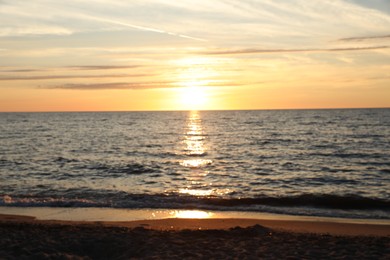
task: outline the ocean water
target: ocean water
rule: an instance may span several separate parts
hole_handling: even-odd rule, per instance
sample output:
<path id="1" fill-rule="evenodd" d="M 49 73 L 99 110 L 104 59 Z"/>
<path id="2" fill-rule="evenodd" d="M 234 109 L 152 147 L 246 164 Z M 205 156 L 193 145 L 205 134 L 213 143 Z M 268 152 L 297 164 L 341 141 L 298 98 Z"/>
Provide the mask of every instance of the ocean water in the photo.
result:
<path id="1" fill-rule="evenodd" d="M 33 206 L 64 207 L 104 207 L 137 209 L 156 208 L 252 211 L 301 215 L 390 219 L 390 109 L 343 109 L 337 110 L 209 111 L 161 112 L 17 113 L 0 113 L 0 206 L 29 207 Z"/>

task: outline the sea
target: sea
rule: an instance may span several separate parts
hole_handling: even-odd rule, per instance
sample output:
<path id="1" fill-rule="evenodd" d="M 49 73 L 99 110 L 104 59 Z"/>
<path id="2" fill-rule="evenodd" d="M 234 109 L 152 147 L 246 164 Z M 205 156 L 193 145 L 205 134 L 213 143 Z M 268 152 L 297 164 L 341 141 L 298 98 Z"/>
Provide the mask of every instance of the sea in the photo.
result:
<path id="1" fill-rule="evenodd" d="M 0 206 L 15 207 L 113 208 L 128 209 L 184 209 L 257 212 L 310 216 L 367 219 L 390 219 L 390 109 L 330 109 L 326 110 L 271 110 L 237 111 L 125 112 L 4 113 L 0 113 Z"/>

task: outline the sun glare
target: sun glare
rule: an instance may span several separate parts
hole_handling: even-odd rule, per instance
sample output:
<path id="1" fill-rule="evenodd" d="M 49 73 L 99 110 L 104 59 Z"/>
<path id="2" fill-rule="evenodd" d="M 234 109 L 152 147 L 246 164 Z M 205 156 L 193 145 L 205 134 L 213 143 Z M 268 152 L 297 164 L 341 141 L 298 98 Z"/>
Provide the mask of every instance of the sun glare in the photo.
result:
<path id="1" fill-rule="evenodd" d="M 210 218 L 213 214 L 213 213 L 197 210 L 178 210 L 180 211 L 176 211 L 174 215 L 177 218 L 194 218 L 199 219 Z"/>
<path id="2" fill-rule="evenodd" d="M 189 57 L 183 59 L 175 60 L 173 63 L 177 70 L 177 74 L 175 75 L 177 88 L 178 98 L 177 98 L 181 108 L 187 110 L 200 110 L 209 108 L 211 104 L 210 98 L 214 95 L 210 95 L 212 91 L 210 87 L 218 81 L 219 73 L 216 69 L 218 61 L 214 59 L 202 57 Z"/>
<path id="3" fill-rule="evenodd" d="M 182 104 L 185 109 L 194 110 L 198 110 L 203 108 L 206 104 L 208 99 L 205 90 L 200 87 L 184 87 L 180 89 L 180 100 Z"/>

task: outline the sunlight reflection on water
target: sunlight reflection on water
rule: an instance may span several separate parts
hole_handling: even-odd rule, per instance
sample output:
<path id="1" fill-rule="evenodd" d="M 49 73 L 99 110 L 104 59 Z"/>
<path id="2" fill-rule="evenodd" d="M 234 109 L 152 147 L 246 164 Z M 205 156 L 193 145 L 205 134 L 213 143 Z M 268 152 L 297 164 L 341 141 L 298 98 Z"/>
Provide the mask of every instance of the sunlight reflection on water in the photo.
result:
<path id="1" fill-rule="evenodd" d="M 199 168 L 206 165 L 212 164 L 212 160 L 202 159 L 192 159 L 188 160 L 183 160 L 180 164 L 183 166 L 193 168 Z"/>
<path id="2" fill-rule="evenodd" d="M 196 180 L 197 182 L 194 184 L 200 184 L 205 181 L 205 176 L 207 176 L 209 172 L 201 169 L 202 168 L 212 164 L 212 160 L 208 159 L 198 158 L 207 154 L 207 148 L 204 143 L 205 135 L 202 128 L 202 122 L 198 111 L 191 111 L 189 115 L 187 124 L 186 128 L 187 130 L 183 142 L 185 146 L 184 150 L 186 155 L 191 157 L 191 159 L 185 159 L 180 162 L 180 165 L 190 169 L 190 173 L 188 175 L 187 180 L 192 181 Z M 208 196 L 212 195 L 213 191 L 212 189 L 201 189 L 190 186 L 195 183 L 193 182 L 185 188 L 179 189 L 178 193 L 196 196 Z M 207 183 L 203 183 L 202 187 L 207 187 Z"/>
<path id="3" fill-rule="evenodd" d="M 176 210 L 178 211 L 174 211 L 174 217 L 177 218 L 195 218 L 200 219 L 211 218 L 213 215 L 213 213 L 199 210 Z"/>
<path id="4" fill-rule="evenodd" d="M 186 147 L 185 146 L 186 155 L 193 156 L 198 156 L 205 155 L 207 150 L 205 146 L 204 145 L 203 139 L 204 139 L 203 135 L 204 135 L 201 122 L 200 116 L 198 112 L 196 111 L 191 111 L 189 117 L 187 127 L 187 131 L 186 133 L 184 142 Z"/>
<path id="5" fill-rule="evenodd" d="M 187 127 L 187 131 L 184 138 L 183 142 L 185 146 L 184 150 L 187 156 L 201 156 L 206 155 L 207 149 L 203 141 L 204 139 L 204 135 L 202 127 L 202 122 L 198 111 L 191 111 L 188 120 Z M 212 163 L 211 160 L 206 160 L 198 158 L 194 158 L 196 159 L 191 159 L 185 160 L 181 163 L 183 166 L 192 167 L 197 167 Z"/>
<path id="6" fill-rule="evenodd" d="M 140 208 L 172 208 L 264 211 L 278 213 L 365 218 L 389 218 L 389 195 L 388 180 L 390 148 L 390 109 L 341 109 L 343 110 L 255 111 L 145 112 L 81 113 L 3 113 L 0 117 L 1 134 L 0 183 L 0 204 L 15 207 L 91 207 Z"/>
<path id="7" fill-rule="evenodd" d="M 213 192 L 213 190 L 206 190 L 190 189 L 181 189 L 178 191 L 182 194 L 187 194 L 195 196 L 210 196 Z"/>

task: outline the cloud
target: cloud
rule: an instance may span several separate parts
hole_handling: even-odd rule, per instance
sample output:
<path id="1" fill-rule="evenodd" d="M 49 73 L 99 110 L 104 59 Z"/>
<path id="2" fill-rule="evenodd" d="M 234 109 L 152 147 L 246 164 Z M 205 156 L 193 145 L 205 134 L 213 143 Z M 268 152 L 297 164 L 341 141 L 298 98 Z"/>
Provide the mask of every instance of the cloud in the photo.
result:
<path id="1" fill-rule="evenodd" d="M 50 35 L 65 36 L 70 35 L 74 32 L 69 29 L 60 27 L 56 27 L 44 25 L 34 26 L 30 26 L 26 25 L 25 27 L 17 27 L 19 28 L 11 27 L 6 27 L 0 28 L 0 37 L 11 37 L 20 36 L 33 35 L 37 36 Z"/>
<path id="2" fill-rule="evenodd" d="M 73 84 L 66 84 L 54 86 L 41 86 L 38 88 L 51 89 L 55 89 L 78 90 L 138 90 L 147 89 L 170 88 L 181 88 L 185 86 L 185 82 L 165 81 L 158 82 L 119 82 L 107 83 Z M 250 82 L 242 83 L 238 83 L 226 81 L 221 81 L 211 82 L 199 87 L 233 87 L 249 85 L 255 84 Z"/>
<path id="3" fill-rule="evenodd" d="M 57 70 L 55 71 L 62 70 L 60 71 L 64 70 L 62 69 L 74 71 L 75 70 L 85 71 L 92 70 L 92 71 L 97 70 L 114 70 L 135 69 L 145 67 L 145 65 L 82 65 L 78 66 L 72 65 L 73 66 L 55 67 L 49 69 L 47 68 L 38 68 L 40 69 L 32 68 L 24 68 L 12 67 L 0 66 L 0 73 L 5 72 L 21 73 L 28 72 L 42 72 L 53 73 L 53 70 Z"/>
<path id="4" fill-rule="evenodd" d="M 124 69 L 137 68 L 141 67 L 141 65 L 123 66 L 113 66 L 103 65 L 105 66 L 99 65 L 87 65 L 85 66 L 68 66 L 67 68 L 73 69 L 76 70 L 107 70 Z"/>
<path id="5" fill-rule="evenodd" d="M 207 40 L 200 38 L 195 37 L 170 31 L 163 30 L 161 29 L 143 26 L 138 25 L 126 22 L 98 17 L 89 16 L 87 15 L 83 15 L 82 17 L 97 21 L 113 24 L 128 27 L 139 30 L 144 31 L 152 32 L 174 36 L 188 39 L 192 40 L 205 42 Z"/>
<path id="6" fill-rule="evenodd" d="M 197 54 L 208 55 L 229 55 L 252 54 L 257 54 L 280 53 L 287 53 L 310 52 L 334 52 L 357 51 L 362 51 L 369 50 L 386 49 L 390 47 L 390 46 L 374 46 L 372 47 L 357 47 L 335 48 L 330 48 L 326 49 L 318 48 L 294 49 L 255 49 L 257 48 L 249 49 L 229 49 L 210 51 L 206 51 L 197 53 Z"/>
<path id="7" fill-rule="evenodd" d="M 125 78 L 140 77 L 153 76 L 153 74 L 130 74 L 132 75 L 125 74 L 121 74 L 117 75 L 115 74 L 113 75 L 54 75 L 44 76 L 46 75 L 40 76 L 16 76 L 18 77 L 10 76 L 0 76 L 0 81 L 4 81 L 25 80 L 44 80 L 63 79 L 84 79 L 105 78 Z"/>
<path id="8" fill-rule="evenodd" d="M 159 38 L 166 40 L 173 41 L 177 38 L 188 38 L 198 42 L 208 40 L 214 46 L 228 47 L 233 46 L 250 46 L 254 42 L 262 42 L 271 46 L 292 46 L 298 48 L 304 44 L 308 46 L 316 46 L 318 39 L 326 39 L 332 37 L 341 38 L 348 34 L 357 35 L 367 32 L 379 34 L 388 32 L 390 16 L 378 10 L 373 10 L 347 0 L 331 1 L 310 1 L 294 0 L 286 1 L 264 0 L 243 1 L 229 0 L 218 0 L 212 1 L 200 0 L 195 3 L 189 0 L 176 1 L 162 0 L 128 1 L 109 0 L 88 2 L 84 1 L 59 1 L 55 2 L 37 0 L 33 1 L 6 1 L 0 12 L 0 35 L 4 30 L 4 35 L 27 35 L 36 34 L 43 38 L 47 35 L 59 35 L 42 44 L 52 43 L 52 39 L 65 39 L 64 43 L 84 44 L 65 40 L 72 37 L 80 37 L 84 35 L 100 37 L 99 33 L 113 32 L 117 35 L 123 34 L 123 41 L 110 42 L 96 40 L 89 47 L 104 45 L 108 48 L 121 46 L 148 45 L 155 45 L 160 46 Z M 178 41 L 174 44 L 191 44 L 187 41 Z M 157 34 L 172 36 L 166 39 Z M 145 34 L 144 30 L 155 34 Z M 336 16 L 338 22 L 333 22 Z"/>
<path id="9" fill-rule="evenodd" d="M 0 73 L 35 73 L 44 73 L 51 74 L 55 71 L 69 71 L 73 74 L 73 71 L 83 71 L 112 70 L 116 70 L 137 69 L 146 66 L 144 65 L 84 65 L 79 66 L 70 66 L 47 68 L 24 68 L 0 66 Z M 2 75 L 0 74 L 0 80 L 29 80 L 52 79 L 79 78 L 101 78 L 108 77 L 106 78 L 115 77 L 133 77 L 152 76 L 155 74 L 130 74 L 98 75 L 71 75 L 37 76 L 14 76 Z"/>
<path id="10" fill-rule="evenodd" d="M 390 33 L 389 35 L 385 35 L 371 36 L 356 37 L 342 38 L 337 41 L 357 41 L 374 40 L 379 40 L 386 39 L 384 40 L 390 39 Z"/>
<path id="11" fill-rule="evenodd" d="M 157 82 L 137 83 L 118 82 L 114 83 L 102 83 L 80 84 L 67 84 L 55 86 L 49 86 L 41 87 L 39 88 L 52 89 L 57 89 L 78 90 L 121 90 L 130 89 L 134 90 L 141 89 L 148 89 L 165 88 L 169 88 L 176 87 L 167 82 Z"/>
<path id="12" fill-rule="evenodd" d="M 36 69 L 9 69 L 1 70 L 0 68 L 0 72 L 9 72 L 18 73 L 33 72 L 40 72 L 44 70 Z"/>

